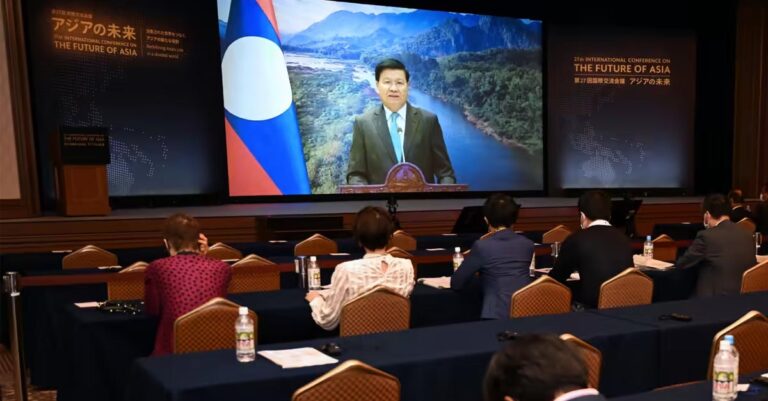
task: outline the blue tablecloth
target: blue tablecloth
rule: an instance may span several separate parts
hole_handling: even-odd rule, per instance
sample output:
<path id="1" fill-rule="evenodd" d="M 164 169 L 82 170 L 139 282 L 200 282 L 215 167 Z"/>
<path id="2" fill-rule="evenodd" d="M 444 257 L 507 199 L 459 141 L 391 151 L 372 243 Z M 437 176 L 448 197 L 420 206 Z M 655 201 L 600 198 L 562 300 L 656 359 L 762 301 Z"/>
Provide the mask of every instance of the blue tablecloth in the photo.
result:
<path id="1" fill-rule="evenodd" d="M 638 394 L 623 397 L 613 398 L 610 401 L 707 401 L 712 400 L 712 383 L 709 381 L 703 381 L 683 386 Z M 736 401 L 764 401 L 768 399 L 768 386 L 760 384 L 751 384 L 748 391 L 739 393 Z M 740 380 L 743 384 L 748 382 Z"/>
<path id="2" fill-rule="evenodd" d="M 768 292 L 763 292 L 738 296 L 716 297 L 670 302 L 634 307 L 589 311 L 603 316 L 624 319 L 631 322 L 657 328 L 659 337 L 658 359 L 660 363 L 657 370 L 659 386 L 706 379 L 709 363 L 709 356 L 715 334 L 751 310 L 756 310 L 768 315 Z M 684 314 L 692 317 L 692 321 L 659 320 L 660 316 L 672 313 Z"/>
<path id="3" fill-rule="evenodd" d="M 598 347 L 606 357 L 602 384 L 612 391 L 640 391 L 654 387 L 653 372 L 655 365 L 656 332 L 653 328 L 585 312 L 500 321 L 485 321 L 417 329 L 402 332 L 333 339 L 344 349 L 340 360 L 357 359 L 397 376 L 402 384 L 402 400 L 480 400 L 482 379 L 491 355 L 503 345 L 496 338 L 499 331 L 510 330 L 520 333 L 572 333 Z M 294 391 L 334 366 L 324 366 L 284 370 L 261 357 L 249 364 L 240 364 L 235 359 L 233 350 L 139 359 L 129 375 L 126 399 L 130 401 L 152 401 L 169 400 L 184 401 L 261 399 L 268 400 L 289 400 Z M 328 340 L 309 341 L 258 347 L 261 349 L 281 349 L 307 346 L 316 348 Z M 639 363 L 626 364 L 631 359 Z"/>

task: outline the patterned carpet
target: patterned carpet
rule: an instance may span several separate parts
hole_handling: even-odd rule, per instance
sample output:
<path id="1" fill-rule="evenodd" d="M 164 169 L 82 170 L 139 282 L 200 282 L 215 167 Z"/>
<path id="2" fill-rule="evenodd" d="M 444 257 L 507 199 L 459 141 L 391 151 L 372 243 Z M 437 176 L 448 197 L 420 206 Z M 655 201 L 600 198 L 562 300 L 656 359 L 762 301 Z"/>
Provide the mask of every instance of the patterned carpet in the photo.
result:
<path id="1" fill-rule="evenodd" d="M 11 401 L 17 399 L 13 383 L 13 376 L 12 372 L 13 366 L 13 360 L 10 352 L 4 346 L 0 345 L 0 385 L 1 389 L 0 396 L 2 401 Z M 44 391 L 35 389 L 33 386 L 28 385 L 28 401 L 56 401 L 56 391 Z"/>

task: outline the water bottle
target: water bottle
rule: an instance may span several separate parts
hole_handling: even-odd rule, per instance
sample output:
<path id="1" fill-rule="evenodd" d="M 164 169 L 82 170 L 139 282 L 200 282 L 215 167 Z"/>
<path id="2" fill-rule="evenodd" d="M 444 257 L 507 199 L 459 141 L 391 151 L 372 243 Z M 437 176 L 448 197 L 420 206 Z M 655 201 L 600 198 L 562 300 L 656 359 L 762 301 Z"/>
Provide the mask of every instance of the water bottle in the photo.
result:
<path id="1" fill-rule="evenodd" d="M 733 335 L 724 335 L 724 339 L 730 344 L 731 352 L 735 360 L 735 367 L 734 380 L 736 386 L 739 382 L 739 354 L 737 348 L 735 347 L 735 343 Z"/>
<path id="2" fill-rule="evenodd" d="M 653 259 L 653 243 L 650 235 L 648 235 L 644 243 L 643 248 L 643 255 L 644 257 L 649 259 Z"/>
<path id="3" fill-rule="evenodd" d="M 309 264 L 307 271 L 309 283 L 309 290 L 321 290 L 321 278 L 320 269 L 317 262 L 316 256 L 311 256 Z"/>
<path id="4" fill-rule="evenodd" d="M 460 266 L 463 262 L 464 258 L 462 253 L 461 252 L 460 247 L 456 247 L 454 248 L 453 261 L 453 270 L 456 271 Z"/>
<path id="5" fill-rule="evenodd" d="M 725 340 L 721 340 L 718 353 L 715 355 L 713 367 L 713 388 L 712 392 L 714 401 L 731 401 L 735 399 L 737 395 L 736 389 L 737 381 L 736 376 L 738 367 L 736 358 L 734 356 L 730 343 Z"/>
<path id="6" fill-rule="evenodd" d="M 236 357 L 239 362 L 250 362 L 255 360 L 255 345 L 254 322 L 248 314 L 248 307 L 239 307 L 239 315 L 235 322 L 236 344 Z"/>

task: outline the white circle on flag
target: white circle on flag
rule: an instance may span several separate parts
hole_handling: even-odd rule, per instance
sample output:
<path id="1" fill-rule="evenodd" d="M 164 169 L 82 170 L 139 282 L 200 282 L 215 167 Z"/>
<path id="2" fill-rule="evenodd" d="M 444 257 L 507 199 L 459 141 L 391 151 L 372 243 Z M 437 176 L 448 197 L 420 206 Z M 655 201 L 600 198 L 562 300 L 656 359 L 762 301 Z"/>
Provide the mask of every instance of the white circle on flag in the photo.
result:
<path id="1" fill-rule="evenodd" d="M 247 120 L 258 121 L 267 120 L 278 116 L 287 110 L 292 102 L 292 94 L 284 56 L 281 49 L 275 42 L 261 37 L 250 36 L 238 39 L 229 45 L 222 60 L 222 74 L 224 103 L 225 109 L 236 116 Z"/>

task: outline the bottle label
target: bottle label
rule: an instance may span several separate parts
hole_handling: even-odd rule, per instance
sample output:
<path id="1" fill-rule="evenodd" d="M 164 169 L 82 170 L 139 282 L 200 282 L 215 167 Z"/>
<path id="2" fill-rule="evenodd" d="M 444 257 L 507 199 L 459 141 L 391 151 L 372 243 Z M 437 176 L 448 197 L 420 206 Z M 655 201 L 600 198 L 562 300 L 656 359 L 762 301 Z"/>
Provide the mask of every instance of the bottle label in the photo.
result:
<path id="1" fill-rule="evenodd" d="M 254 333 L 250 331 L 242 331 L 236 333 L 236 346 L 237 350 L 244 351 L 253 351 L 255 348 Z"/>
<path id="2" fill-rule="evenodd" d="M 735 390 L 735 377 L 734 372 L 730 371 L 715 371 L 713 377 L 714 377 L 713 386 L 713 393 L 718 394 L 732 394 Z"/>
<path id="3" fill-rule="evenodd" d="M 314 289 L 316 288 L 320 288 L 321 286 L 321 277 L 319 269 L 315 269 L 311 272 L 310 279 L 310 287 Z"/>

